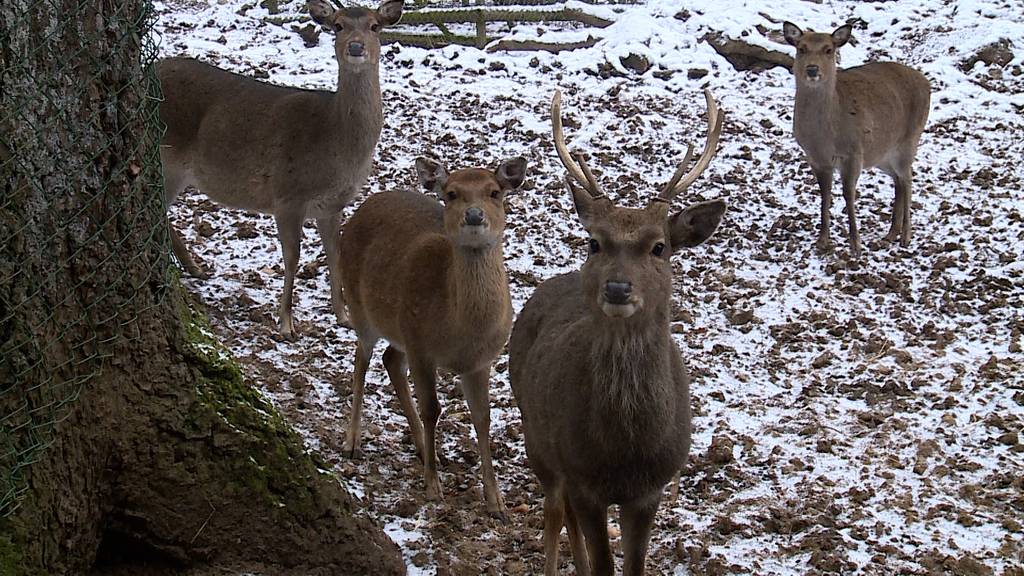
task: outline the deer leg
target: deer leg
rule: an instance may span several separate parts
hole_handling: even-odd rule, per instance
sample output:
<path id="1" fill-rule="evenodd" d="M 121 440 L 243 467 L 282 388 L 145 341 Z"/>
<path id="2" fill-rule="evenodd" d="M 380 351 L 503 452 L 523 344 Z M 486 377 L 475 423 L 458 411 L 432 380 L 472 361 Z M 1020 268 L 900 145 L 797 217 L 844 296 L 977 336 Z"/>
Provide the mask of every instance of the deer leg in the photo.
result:
<path id="1" fill-rule="evenodd" d="M 576 576 L 590 576 L 591 571 L 584 538 L 581 532 L 578 519 L 568 497 L 567 493 L 563 488 L 560 495 L 563 501 L 563 506 L 565 518 L 564 522 L 573 556 L 573 560 L 576 570 Z"/>
<path id="2" fill-rule="evenodd" d="M 388 346 L 383 354 L 383 362 L 395 391 L 401 408 L 409 424 L 410 432 L 419 457 L 424 462 L 424 451 L 423 428 L 411 395 L 407 377 L 408 369 L 405 354 L 392 346 Z"/>
<path id="3" fill-rule="evenodd" d="M 561 485 L 555 490 L 547 491 L 543 503 L 544 520 L 543 541 L 545 563 L 544 576 L 558 576 L 559 538 L 564 521 L 565 503 L 563 496 L 563 490 Z"/>
<path id="4" fill-rule="evenodd" d="M 180 233 L 168 222 L 168 226 L 172 247 L 173 254 L 187 273 L 191 276 L 202 279 L 207 279 L 210 275 L 197 265 L 189 251 Z"/>
<path id="5" fill-rule="evenodd" d="M 895 242 L 900 235 L 903 223 L 904 197 L 907 191 L 901 174 L 897 172 L 890 172 L 894 185 L 894 198 L 890 228 L 884 239 L 889 242 Z"/>
<path id="6" fill-rule="evenodd" d="M 209 277 L 209 274 L 196 264 L 179 231 L 167 220 L 173 254 L 187 273 L 191 276 L 204 279 Z M 176 171 L 165 167 L 164 174 L 164 186 L 166 206 L 170 207 L 185 188 L 183 179 Z M 164 166 L 171 166 L 171 160 L 164 158 L 165 154 L 161 154 Z"/>
<path id="7" fill-rule="evenodd" d="M 436 393 L 436 368 L 428 363 L 410 356 L 412 366 L 412 375 L 420 417 L 424 429 L 423 448 L 423 459 L 426 494 L 428 500 L 442 500 L 443 496 L 438 476 L 438 463 L 436 451 L 436 427 L 441 411 L 440 406 Z"/>
<path id="8" fill-rule="evenodd" d="M 341 269 L 341 263 L 339 251 L 340 214 L 335 214 L 328 217 L 316 219 L 317 228 L 326 254 L 331 290 L 331 303 L 339 325 L 347 327 L 351 327 L 346 309 L 342 290 Z"/>
<path id="9" fill-rule="evenodd" d="M 621 513 L 624 561 L 623 570 L 623 576 L 643 576 L 649 540 L 660 497 L 659 495 L 649 500 L 621 505 Z"/>
<path id="10" fill-rule="evenodd" d="M 679 493 L 681 477 L 681 470 L 677 470 L 671 481 L 670 486 L 670 492 L 668 502 L 673 505 L 678 501 L 678 497 Z"/>
<path id="11" fill-rule="evenodd" d="M 903 247 L 908 246 L 910 242 L 912 233 L 911 222 L 911 210 L 912 188 L 913 173 L 911 167 L 908 167 L 901 179 L 904 183 L 905 189 L 902 198 L 903 205 L 901 214 L 902 218 L 901 235 L 900 242 Z"/>
<path id="12" fill-rule="evenodd" d="M 355 355 L 354 370 L 352 390 L 353 396 L 349 427 L 346 436 L 342 449 L 343 454 L 351 458 L 358 458 L 362 457 L 361 444 L 361 420 L 365 382 L 365 377 L 375 342 L 368 343 L 361 340 L 357 344 Z"/>
<path id="13" fill-rule="evenodd" d="M 614 564 L 607 529 L 607 505 L 595 503 L 588 499 L 570 494 L 569 502 L 576 515 L 578 523 L 584 536 L 591 570 L 595 576 L 612 576 L 614 572 Z"/>
<path id="14" fill-rule="evenodd" d="M 490 515 L 503 518 L 505 508 L 502 496 L 497 484 L 493 468 L 489 439 L 490 415 L 489 382 L 490 366 L 481 370 L 461 375 L 460 383 L 470 411 L 477 438 L 478 450 L 481 457 L 481 469 L 487 510 Z"/>
<path id="15" fill-rule="evenodd" d="M 298 266 L 302 232 L 303 216 L 301 212 L 289 211 L 275 214 L 279 240 L 281 244 L 284 261 L 285 280 L 279 308 L 280 324 L 280 332 L 283 337 L 293 341 L 297 336 L 293 324 L 292 311 L 294 282 Z"/>
<path id="16" fill-rule="evenodd" d="M 847 210 L 847 214 L 849 231 L 850 253 L 852 258 L 856 259 L 860 257 L 860 241 L 857 227 L 856 210 L 856 188 L 862 166 L 859 159 L 849 159 L 841 172 L 844 198 Z"/>
<path id="17" fill-rule="evenodd" d="M 819 251 L 824 252 L 830 251 L 832 247 L 830 236 L 830 230 L 831 216 L 833 175 L 834 171 L 832 167 L 812 168 L 818 183 L 821 196 L 820 219 L 820 229 L 816 246 Z"/>

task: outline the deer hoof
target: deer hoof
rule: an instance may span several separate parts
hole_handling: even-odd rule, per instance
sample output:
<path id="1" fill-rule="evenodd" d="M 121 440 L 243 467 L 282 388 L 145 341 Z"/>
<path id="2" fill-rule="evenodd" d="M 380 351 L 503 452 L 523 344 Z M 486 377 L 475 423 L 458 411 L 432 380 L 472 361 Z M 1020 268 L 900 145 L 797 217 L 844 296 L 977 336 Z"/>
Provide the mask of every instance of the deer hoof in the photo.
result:
<path id="1" fill-rule="evenodd" d="M 898 239 L 900 235 L 899 231 L 891 229 L 884 238 L 884 240 L 890 243 L 894 243 Z"/>
<path id="2" fill-rule="evenodd" d="M 281 340 L 284 341 L 295 342 L 298 338 L 298 334 L 291 322 L 286 323 L 282 321 L 279 327 L 279 335 Z"/>
<path id="3" fill-rule="evenodd" d="M 831 240 L 827 237 L 820 237 L 816 243 L 816 249 L 821 253 L 827 253 L 832 251 L 833 247 Z"/>
<path id="4" fill-rule="evenodd" d="M 436 476 L 434 478 L 426 480 L 426 499 L 429 501 L 442 501 L 444 500 L 439 481 Z"/>
<path id="5" fill-rule="evenodd" d="M 502 510 L 498 510 L 494 511 L 488 511 L 488 516 L 494 519 L 503 524 L 507 524 L 509 522 L 509 518 L 506 512 Z"/>
<path id="6" fill-rule="evenodd" d="M 364 452 L 359 448 L 355 448 L 343 447 L 342 451 L 342 455 L 347 458 L 354 460 L 361 460 L 364 456 Z"/>
<path id="7" fill-rule="evenodd" d="M 341 311 L 336 313 L 336 320 L 338 325 L 345 328 L 349 329 L 353 328 L 351 323 L 350 318 L 346 311 L 342 307 Z"/>

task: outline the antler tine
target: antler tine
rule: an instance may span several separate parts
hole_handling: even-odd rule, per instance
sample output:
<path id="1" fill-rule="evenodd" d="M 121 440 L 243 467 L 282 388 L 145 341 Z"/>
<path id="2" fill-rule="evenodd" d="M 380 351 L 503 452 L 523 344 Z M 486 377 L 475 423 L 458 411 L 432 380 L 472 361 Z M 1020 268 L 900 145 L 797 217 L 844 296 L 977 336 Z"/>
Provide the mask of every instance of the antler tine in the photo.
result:
<path id="1" fill-rule="evenodd" d="M 587 180 L 586 189 L 590 192 L 591 196 L 595 197 L 604 196 L 597 181 L 586 162 L 582 153 L 577 151 L 573 156 L 577 162 Z"/>
<path id="2" fill-rule="evenodd" d="M 693 154 L 693 147 L 692 143 L 688 143 L 686 153 L 683 160 L 679 163 L 676 170 L 670 180 L 664 187 L 656 200 L 670 201 L 674 195 L 670 193 L 675 187 L 683 176 L 688 166 Z"/>
<path id="3" fill-rule="evenodd" d="M 681 174 L 691 155 L 692 146 L 690 146 L 686 157 L 677 170 L 658 198 L 665 201 L 670 201 L 679 194 L 693 184 L 708 166 L 717 152 L 717 147 L 724 120 L 724 112 L 720 111 L 710 89 L 705 89 L 705 96 L 707 104 L 708 132 L 704 148 L 692 169 L 684 175 Z"/>
<path id="4" fill-rule="evenodd" d="M 556 90 L 552 98 L 551 109 L 551 117 L 555 147 L 559 158 L 571 177 L 575 180 L 594 197 L 604 196 L 594 177 L 582 157 L 577 155 L 575 160 L 565 144 L 560 112 L 561 96 L 560 90 Z"/>

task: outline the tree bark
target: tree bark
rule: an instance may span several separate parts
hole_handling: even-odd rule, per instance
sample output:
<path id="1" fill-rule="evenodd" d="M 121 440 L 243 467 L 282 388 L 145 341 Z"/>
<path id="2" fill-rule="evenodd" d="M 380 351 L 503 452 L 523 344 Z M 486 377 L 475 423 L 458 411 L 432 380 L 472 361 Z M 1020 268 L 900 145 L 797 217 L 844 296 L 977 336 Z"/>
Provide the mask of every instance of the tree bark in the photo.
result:
<path id="1" fill-rule="evenodd" d="M 155 80 L 146 66 L 155 53 L 149 35 L 150 6 L 148 0 L 5 0 L 0 6 L 0 359 L 0 574 L 154 574 L 258 571 L 279 574 L 401 574 L 405 569 L 396 546 L 358 510 L 356 504 L 304 449 L 301 440 L 245 380 L 226 352 L 209 336 L 204 313 L 184 294 L 169 256 L 159 167 Z"/>

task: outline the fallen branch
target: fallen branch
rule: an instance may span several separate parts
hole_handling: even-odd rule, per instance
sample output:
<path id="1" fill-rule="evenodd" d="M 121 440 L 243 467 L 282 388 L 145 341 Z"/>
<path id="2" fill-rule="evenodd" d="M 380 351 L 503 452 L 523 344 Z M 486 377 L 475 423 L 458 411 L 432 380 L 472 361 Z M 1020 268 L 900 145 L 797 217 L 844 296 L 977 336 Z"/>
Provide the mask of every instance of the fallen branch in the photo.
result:
<path id="1" fill-rule="evenodd" d="M 732 64 L 737 71 L 756 70 L 765 70 L 776 67 L 783 67 L 791 71 L 793 64 L 793 58 L 789 55 L 782 52 L 771 50 L 742 41 L 729 38 L 724 36 L 720 33 L 715 32 L 706 34 L 703 39 Z"/>
<path id="2" fill-rule="evenodd" d="M 402 18 L 402 24 L 436 24 L 494 22 L 529 22 L 574 21 L 591 27 L 602 28 L 610 26 L 612 22 L 577 9 L 547 10 L 509 10 L 474 8 L 465 9 L 461 8 L 448 10 L 414 11 L 406 12 Z"/>
<path id="3" fill-rule="evenodd" d="M 529 40 L 520 41 L 516 40 L 502 40 L 494 44 L 487 47 L 487 52 L 506 51 L 545 51 L 553 53 L 557 53 L 563 51 L 592 47 L 600 40 L 593 37 L 589 37 L 585 40 L 577 42 L 567 42 L 563 43 L 553 42 L 545 42 Z"/>

